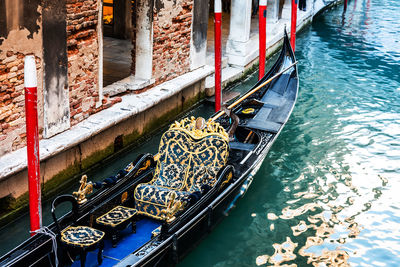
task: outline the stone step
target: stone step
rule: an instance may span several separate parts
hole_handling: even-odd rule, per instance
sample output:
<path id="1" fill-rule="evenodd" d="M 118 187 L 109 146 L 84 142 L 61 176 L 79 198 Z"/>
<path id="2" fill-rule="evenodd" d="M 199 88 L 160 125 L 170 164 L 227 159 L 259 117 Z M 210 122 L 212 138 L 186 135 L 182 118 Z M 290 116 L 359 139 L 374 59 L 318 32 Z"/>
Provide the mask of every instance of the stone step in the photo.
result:
<path id="1" fill-rule="evenodd" d="M 206 64 L 212 66 L 216 65 L 215 64 L 214 57 L 214 53 L 210 54 L 208 54 L 206 60 Z M 222 56 L 221 63 L 222 68 L 226 68 L 228 65 L 228 57 L 226 56 Z"/>

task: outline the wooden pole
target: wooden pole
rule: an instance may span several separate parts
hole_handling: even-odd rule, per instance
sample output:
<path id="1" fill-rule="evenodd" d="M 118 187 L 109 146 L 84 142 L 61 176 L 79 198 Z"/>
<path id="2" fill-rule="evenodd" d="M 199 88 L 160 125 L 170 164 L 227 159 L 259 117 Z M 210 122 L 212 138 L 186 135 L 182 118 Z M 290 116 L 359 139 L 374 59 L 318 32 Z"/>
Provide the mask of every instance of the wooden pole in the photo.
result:
<path id="1" fill-rule="evenodd" d="M 290 40 L 293 51 L 295 51 L 295 46 L 296 32 L 297 26 L 296 28 L 297 20 L 297 1 L 299 0 L 292 0 L 291 11 L 291 35 Z"/>
<path id="2" fill-rule="evenodd" d="M 233 103 L 227 107 L 229 108 L 227 109 L 231 109 L 233 108 L 243 101 L 245 99 L 256 92 L 269 83 L 273 80 L 281 75 L 299 62 L 296 61 L 280 72 L 276 74 L 272 77 L 255 88 L 248 92 Z M 212 117 L 210 118 L 213 122 L 214 121 L 223 115 L 225 113 L 222 111 L 220 111 Z"/>
<path id="3" fill-rule="evenodd" d="M 348 0 L 344 0 L 344 12 L 346 12 L 347 8 L 347 4 Z"/>
<path id="4" fill-rule="evenodd" d="M 264 75 L 265 71 L 266 51 L 266 20 L 267 4 L 267 0 L 260 0 L 259 3 L 259 81 Z"/>
<path id="5" fill-rule="evenodd" d="M 31 235 L 34 235 L 33 231 L 40 229 L 42 224 L 41 196 L 40 179 L 40 170 L 39 147 L 38 122 L 37 105 L 37 81 L 35 60 L 34 56 L 26 56 L 25 59 L 24 72 L 25 94 L 26 131 L 27 141 L 28 176 L 29 197 L 30 225 Z"/>
<path id="6" fill-rule="evenodd" d="M 215 39 L 215 111 L 218 112 L 221 108 L 222 101 L 221 84 L 221 64 L 222 50 L 221 46 L 222 44 L 221 40 L 222 28 L 222 5 L 221 0 L 215 0 L 214 5 L 214 23 L 215 31 L 214 29 L 215 36 L 214 41 Z"/>

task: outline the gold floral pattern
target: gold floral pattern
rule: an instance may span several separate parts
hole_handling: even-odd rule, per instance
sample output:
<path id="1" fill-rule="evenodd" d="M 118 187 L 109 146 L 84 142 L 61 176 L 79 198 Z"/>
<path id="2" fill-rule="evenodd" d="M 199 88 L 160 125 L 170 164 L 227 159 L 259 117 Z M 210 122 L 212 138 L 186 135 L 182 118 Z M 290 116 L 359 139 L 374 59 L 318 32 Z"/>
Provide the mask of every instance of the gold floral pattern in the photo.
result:
<path id="1" fill-rule="evenodd" d="M 132 218 L 137 212 L 137 210 L 135 209 L 122 206 L 117 206 L 105 214 L 100 217 L 96 218 L 96 223 L 99 224 L 114 227 Z"/>
<path id="2" fill-rule="evenodd" d="M 189 195 L 196 191 L 200 191 L 202 185 L 207 184 L 212 187 L 215 184 L 217 176 L 219 170 L 226 165 L 229 152 L 229 138 L 223 127 L 217 123 L 210 121 L 206 123 L 203 129 L 196 128 L 196 120 L 192 117 L 172 124 L 167 132 L 165 132 L 161 139 L 159 149 L 159 155 L 153 180 L 148 183 L 139 185 L 135 190 L 135 206 L 139 213 L 158 219 L 163 219 L 161 210 L 165 210 L 168 204 L 167 197 L 173 190 L 176 194 L 176 201 L 180 201 L 184 203 Z"/>
<path id="3" fill-rule="evenodd" d="M 61 234 L 61 241 L 67 244 L 78 247 L 87 247 L 92 245 L 100 241 L 104 236 L 104 232 L 101 231 L 90 227 L 84 226 L 70 226 L 62 231 Z"/>

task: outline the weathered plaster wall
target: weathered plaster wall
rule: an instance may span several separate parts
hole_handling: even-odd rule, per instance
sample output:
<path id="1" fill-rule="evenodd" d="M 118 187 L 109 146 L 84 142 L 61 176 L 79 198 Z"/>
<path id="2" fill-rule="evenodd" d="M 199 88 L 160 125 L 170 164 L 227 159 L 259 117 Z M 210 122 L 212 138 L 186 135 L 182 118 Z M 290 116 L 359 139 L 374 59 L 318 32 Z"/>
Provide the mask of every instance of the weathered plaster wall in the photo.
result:
<path id="1" fill-rule="evenodd" d="M 156 0 L 154 8 L 153 33 L 153 77 L 156 81 L 156 84 L 158 84 L 174 78 L 189 71 L 190 71 L 190 44 L 191 36 L 193 0 Z"/>
<path id="2" fill-rule="evenodd" d="M 33 0 L 29 1 L 17 0 L 0 0 L 0 156 L 22 147 L 26 144 L 24 99 L 24 82 L 23 77 L 24 59 L 25 55 L 34 54 L 36 59 L 38 82 L 38 101 L 39 129 L 42 133 L 43 125 L 43 86 L 42 45 L 41 0 Z"/>
<path id="3" fill-rule="evenodd" d="M 43 0 L 43 12 L 42 16 L 43 34 L 43 49 L 44 71 L 44 129 L 43 134 L 44 138 L 48 138 L 58 133 L 62 132 L 70 127 L 69 101 L 68 92 L 67 66 L 66 31 L 66 0 Z"/>
<path id="4" fill-rule="evenodd" d="M 191 64 L 191 70 L 196 69 L 205 65 L 206 64 L 207 48 L 207 35 L 209 14 L 208 9 L 209 11 L 209 1 L 194 1 L 193 12 L 192 26 L 191 39 L 190 56 Z"/>

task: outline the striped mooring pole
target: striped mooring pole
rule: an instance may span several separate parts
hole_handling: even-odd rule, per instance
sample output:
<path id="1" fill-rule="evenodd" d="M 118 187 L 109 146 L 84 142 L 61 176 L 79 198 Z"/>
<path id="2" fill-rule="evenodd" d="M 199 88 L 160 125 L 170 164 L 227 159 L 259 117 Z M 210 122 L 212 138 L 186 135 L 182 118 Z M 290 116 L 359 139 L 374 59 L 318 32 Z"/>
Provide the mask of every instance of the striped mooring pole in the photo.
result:
<path id="1" fill-rule="evenodd" d="M 267 5 L 267 0 L 260 0 L 259 3 L 259 76 L 259 80 L 263 77 L 265 72 L 266 50 L 266 25 Z"/>
<path id="2" fill-rule="evenodd" d="M 40 179 L 40 169 L 39 146 L 38 124 L 37 101 L 37 81 L 35 57 L 31 55 L 25 57 L 24 72 L 25 96 L 26 129 L 27 143 L 28 174 L 29 199 L 30 221 L 31 236 L 35 234 L 33 232 L 41 228 L 42 222 L 41 196 Z"/>
<path id="3" fill-rule="evenodd" d="M 214 37 L 215 45 L 215 112 L 218 112 L 221 108 L 222 101 L 221 84 L 221 64 L 222 50 L 221 46 L 222 46 L 221 36 L 222 32 L 222 4 L 221 0 L 214 0 L 214 29 L 215 39 Z"/>
<path id="4" fill-rule="evenodd" d="M 292 0 L 291 11 L 291 28 L 290 41 L 293 51 L 295 51 L 295 46 L 296 32 L 297 26 L 296 28 L 297 18 L 297 4 L 298 0 Z"/>

